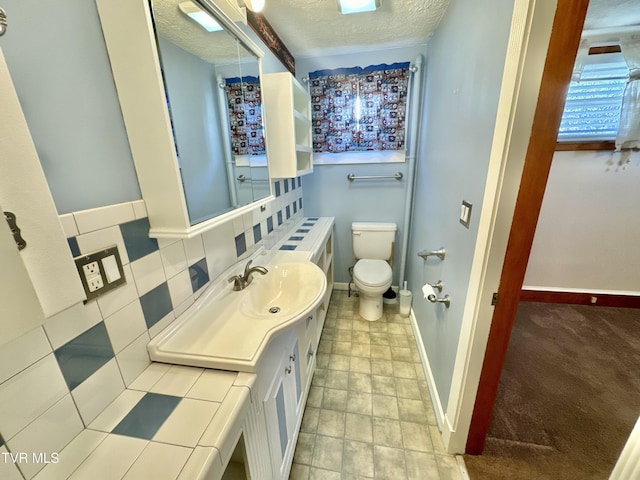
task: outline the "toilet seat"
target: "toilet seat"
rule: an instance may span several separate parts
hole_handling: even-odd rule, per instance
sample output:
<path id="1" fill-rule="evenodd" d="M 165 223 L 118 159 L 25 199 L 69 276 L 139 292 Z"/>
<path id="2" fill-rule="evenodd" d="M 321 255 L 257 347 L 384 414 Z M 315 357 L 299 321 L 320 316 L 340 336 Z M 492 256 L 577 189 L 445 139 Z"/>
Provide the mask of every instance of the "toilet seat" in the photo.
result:
<path id="1" fill-rule="evenodd" d="M 391 282 L 392 274 L 392 269 L 386 261 L 377 259 L 361 259 L 355 264 L 353 272 L 354 278 L 358 280 L 359 283 L 366 287 L 379 287 Z"/>

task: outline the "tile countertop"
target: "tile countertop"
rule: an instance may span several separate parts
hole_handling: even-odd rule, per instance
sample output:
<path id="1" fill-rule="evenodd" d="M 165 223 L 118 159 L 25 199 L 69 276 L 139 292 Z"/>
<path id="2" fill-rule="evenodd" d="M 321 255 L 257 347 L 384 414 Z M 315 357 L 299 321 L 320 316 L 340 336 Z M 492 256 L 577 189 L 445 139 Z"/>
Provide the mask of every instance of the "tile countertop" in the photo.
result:
<path id="1" fill-rule="evenodd" d="M 157 363 L 152 363 L 130 386 L 85 429 L 58 454 L 58 463 L 50 463 L 33 478 L 37 480 L 132 479 L 191 480 L 201 478 L 207 473 L 214 476 L 206 478 L 220 478 L 235 446 L 240 429 L 250 402 L 250 390 L 255 375 Z"/>
<path id="2" fill-rule="evenodd" d="M 257 376 L 252 374 L 157 363 L 151 363 L 139 377 L 58 454 L 58 463 L 50 463 L 35 476 L 33 480 L 119 480 L 149 479 L 160 480 L 194 480 L 202 478 L 221 478 L 235 447 L 241 426 L 250 404 L 250 393 Z M 277 250 L 294 250 L 308 253 L 306 257 L 314 260 L 334 222 L 332 217 L 308 217 L 299 222 L 273 249 L 272 254 L 277 255 Z"/>

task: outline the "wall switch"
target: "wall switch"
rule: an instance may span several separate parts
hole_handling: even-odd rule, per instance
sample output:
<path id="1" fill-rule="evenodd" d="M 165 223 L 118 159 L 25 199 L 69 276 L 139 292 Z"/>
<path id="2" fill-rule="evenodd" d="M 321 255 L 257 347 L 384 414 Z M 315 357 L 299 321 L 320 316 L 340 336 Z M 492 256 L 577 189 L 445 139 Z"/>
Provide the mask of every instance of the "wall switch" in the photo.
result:
<path id="1" fill-rule="evenodd" d="M 470 219 L 472 207 L 472 204 L 463 200 L 462 203 L 460 211 L 460 215 L 459 219 L 460 223 L 468 229 L 470 224 Z"/>
<path id="2" fill-rule="evenodd" d="M 108 283 L 112 283 L 120 279 L 121 277 L 115 255 L 111 255 L 102 259 L 103 272 L 104 270 L 106 278 Z"/>

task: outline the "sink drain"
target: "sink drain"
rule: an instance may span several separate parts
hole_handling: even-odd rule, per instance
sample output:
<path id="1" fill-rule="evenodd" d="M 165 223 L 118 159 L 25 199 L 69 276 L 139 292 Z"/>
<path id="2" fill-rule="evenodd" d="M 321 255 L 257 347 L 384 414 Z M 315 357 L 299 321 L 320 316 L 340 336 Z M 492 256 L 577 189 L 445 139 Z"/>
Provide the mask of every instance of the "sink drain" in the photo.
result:
<path id="1" fill-rule="evenodd" d="M 269 309 L 269 313 L 275 314 L 280 312 L 280 307 L 275 306 L 270 308 Z"/>

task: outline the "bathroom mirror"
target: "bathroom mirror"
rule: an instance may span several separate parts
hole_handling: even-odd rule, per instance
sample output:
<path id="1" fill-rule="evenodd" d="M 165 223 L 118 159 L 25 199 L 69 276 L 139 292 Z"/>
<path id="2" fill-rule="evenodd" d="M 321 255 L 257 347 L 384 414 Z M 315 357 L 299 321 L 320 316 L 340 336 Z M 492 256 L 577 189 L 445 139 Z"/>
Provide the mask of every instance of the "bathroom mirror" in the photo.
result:
<path id="1" fill-rule="evenodd" d="M 177 0 L 148 0 L 150 8 L 178 165 L 190 224 L 194 225 L 267 197 L 271 194 L 263 128 L 260 80 L 260 58 L 227 27 L 228 19 L 222 18 L 204 2 Z M 203 18 L 207 23 L 202 27 L 197 18 Z"/>

